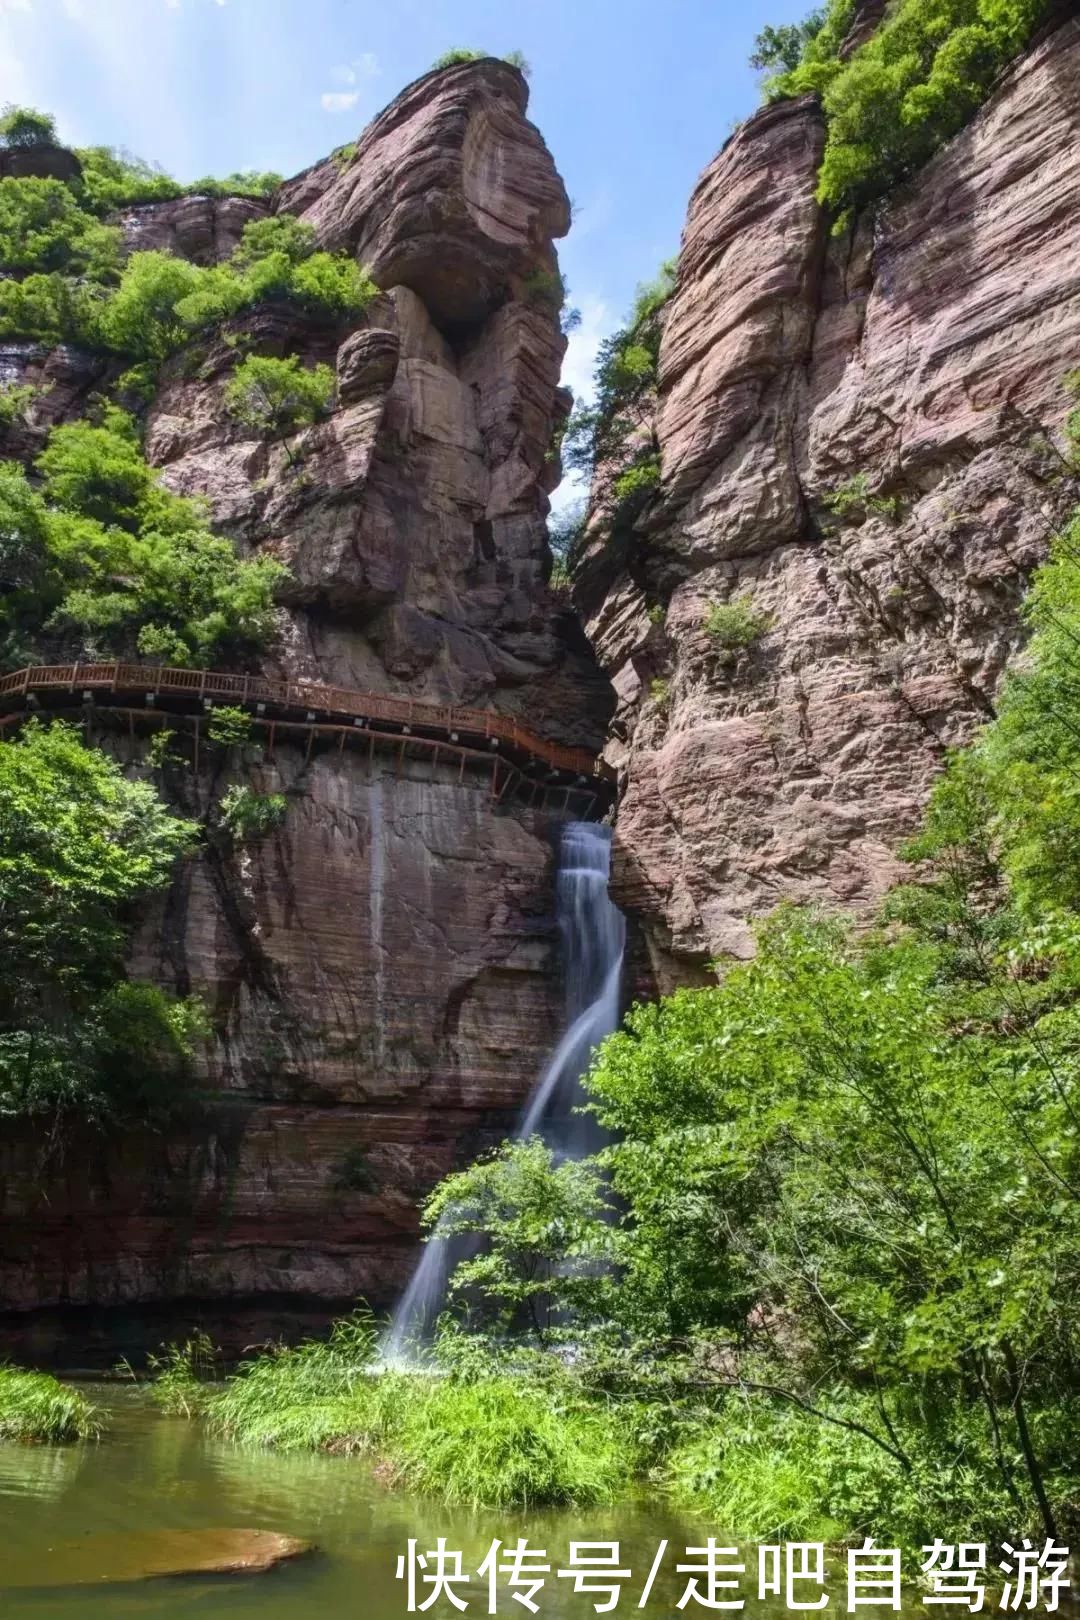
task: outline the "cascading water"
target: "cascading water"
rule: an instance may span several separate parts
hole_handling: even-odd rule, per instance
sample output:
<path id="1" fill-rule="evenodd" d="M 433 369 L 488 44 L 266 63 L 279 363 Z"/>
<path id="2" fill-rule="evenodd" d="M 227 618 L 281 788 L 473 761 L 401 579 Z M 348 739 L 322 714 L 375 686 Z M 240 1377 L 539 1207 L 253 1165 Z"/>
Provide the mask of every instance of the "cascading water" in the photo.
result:
<path id="1" fill-rule="evenodd" d="M 562 830 L 556 888 L 557 917 L 562 943 L 566 990 L 565 1031 L 528 1098 L 516 1133 L 517 1140 L 539 1134 L 558 1155 L 577 1159 L 594 1147 L 597 1128 L 591 1116 L 573 1112 L 582 1097 L 580 1082 L 594 1048 L 618 1025 L 626 920 L 608 897 L 611 831 L 588 823 L 568 823 Z M 410 1347 L 422 1342 L 444 1303 L 449 1274 L 466 1252 L 463 1240 L 444 1237 L 435 1228 L 396 1310 L 383 1348 L 386 1362 L 405 1360 Z"/>

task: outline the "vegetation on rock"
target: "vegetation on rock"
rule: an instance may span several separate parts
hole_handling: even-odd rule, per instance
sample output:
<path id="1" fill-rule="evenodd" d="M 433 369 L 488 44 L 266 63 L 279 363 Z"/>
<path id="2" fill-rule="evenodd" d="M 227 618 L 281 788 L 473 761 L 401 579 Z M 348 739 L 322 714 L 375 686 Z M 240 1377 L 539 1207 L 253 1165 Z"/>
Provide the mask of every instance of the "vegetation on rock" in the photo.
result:
<path id="1" fill-rule="evenodd" d="M 124 978 L 124 959 L 134 904 L 167 885 L 177 859 L 192 846 L 194 827 L 170 814 L 148 783 L 126 780 L 117 764 L 100 751 L 85 747 L 71 726 L 31 721 L 15 741 L 0 743 L 0 944 L 6 965 L 0 996 L 0 1115 L 43 1116 L 57 1124 L 75 1119 L 99 1124 L 166 1114 L 183 1100 L 195 1044 L 204 1029 L 198 1004 L 171 998 L 158 988 Z"/>
<path id="2" fill-rule="evenodd" d="M 18 464 L 0 461 L 0 546 L 7 588 L 0 605 L 3 656 L 9 667 L 34 661 L 33 642 L 43 633 L 70 646 L 73 639 L 87 658 L 143 654 L 171 664 L 204 664 L 246 656 L 267 643 L 274 630 L 273 591 L 285 570 L 270 558 L 240 560 L 229 542 L 212 534 L 202 505 L 170 493 L 144 459 L 132 419 L 116 407 L 106 407 L 98 424 L 80 420 L 54 429 L 36 464 L 41 484 L 36 489 Z"/>
<path id="3" fill-rule="evenodd" d="M 296 355 L 283 359 L 251 354 L 236 369 L 225 390 L 226 407 L 235 420 L 265 435 L 281 436 L 298 427 L 314 423 L 327 413 L 334 397 L 335 374 L 327 364 L 305 367 Z M 286 444 L 286 453 L 291 463 L 295 458 Z"/>
<path id="4" fill-rule="evenodd" d="M 220 812 L 222 824 L 237 843 L 250 842 L 262 837 L 282 824 L 287 814 L 288 804 L 286 796 L 279 793 L 261 794 L 246 786 L 234 785 L 227 789 L 220 802 Z"/>
<path id="5" fill-rule="evenodd" d="M 854 15 L 854 0 L 830 0 L 823 13 L 815 13 L 796 28 L 766 29 L 758 38 L 753 64 L 782 69 L 764 84 L 770 99 L 816 92 L 821 98 L 827 125 L 827 139 L 819 177 L 818 198 L 845 220 L 850 210 L 881 197 L 916 170 L 965 125 L 985 99 L 1000 71 L 1025 47 L 1048 8 L 1043 0 L 898 0 L 865 42 L 843 59 L 840 50 Z"/>

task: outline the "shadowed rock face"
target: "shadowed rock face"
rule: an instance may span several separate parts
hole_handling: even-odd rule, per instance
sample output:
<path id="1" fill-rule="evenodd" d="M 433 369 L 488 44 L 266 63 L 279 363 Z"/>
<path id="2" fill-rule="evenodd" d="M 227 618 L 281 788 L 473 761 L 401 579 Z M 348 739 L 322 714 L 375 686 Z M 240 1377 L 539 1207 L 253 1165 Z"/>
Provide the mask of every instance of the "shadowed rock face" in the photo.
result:
<path id="1" fill-rule="evenodd" d="M 553 907 L 555 808 L 493 807 L 488 773 L 330 744 L 278 732 L 273 757 L 203 752 L 198 774 L 178 772 L 168 786 L 184 813 L 206 817 L 230 780 L 289 795 L 285 826 L 245 850 L 217 844 L 180 872 L 172 891 L 141 923 L 133 969 L 207 1000 L 215 1031 L 204 1075 L 215 1098 L 207 1120 L 159 1139 L 76 1145 L 41 1178 L 26 1139 L 3 1142 L 0 1303 L 20 1310 L 61 1304 L 280 1299 L 390 1302 L 412 1267 L 419 1200 L 439 1176 L 503 1137 L 558 1034 L 562 1002 Z M 610 709 L 608 688 L 568 607 L 548 590 L 545 521 L 564 342 L 550 298 L 536 298 L 531 280 L 556 269 L 552 238 L 569 224 L 564 190 L 538 132 L 525 120 L 525 81 L 506 64 L 483 62 L 428 76 L 406 90 L 365 133 L 351 162 L 329 160 L 284 187 L 276 205 L 302 213 L 325 245 L 357 252 L 384 291 L 353 329 L 339 330 L 283 306 L 264 307 L 167 368 L 146 418 L 146 450 L 174 491 L 208 497 L 216 523 L 247 553 L 271 552 L 290 566 L 279 642 L 265 668 L 368 690 L 499 708 L 560 742 L 601 746 Z M 340 390 L 331 416 L 282 443 L 256 437 L 230 420 L 222 402 L 241 336 L 256 350 L 335 366 Z M 133 211 L 124 222 L 133 245 L 164 247 L 207 261 L 227 253 L 261 203 L 186 199 Z M 76 355 L 19 345 L 0 353 L 5 374 L 55 382 L 18 450 L 32 455 L 49 423 L 79 410 L 103 371 Z M 128 738 L 100 721 L 102 745 L 139 754 L 147 728 Z"/>
<path id="2" fill-rule="evenodd" d="M 662 345 L 656 426 L 663 466 L 662 491 L 622 560 L 593 542 L 583 596 L 589 631 L 620 697 L 609 752 L 624 771 L 615 860 L 617 897 L 645 918 L 654 961 L 672 981 L 713 955 L 745 956 L 753 948 L 748 921 L 786 897 L 869 909 L 897 875 L 896 847 L 913 826 L 947 747 L 964 741 L 990 712 L 1005 664 L 1021 640 L 1018 611 L 1027 576 L 1078 493 L 1060 454 L 1067 401 L 1062 376 L 1080 357 L 1080 176 L 1075 159 L 1080 100 L 1080 23 L 1070 21 L 1035 46 L 1006 77 L 985 109 L 880 215 L 844 237 L 831 237 L 812 194 L 823 126 L 812 99 L 765 108 L 735 134 L 703 176 L 692 199 Z M 771 626 L 749 651 L 725 654 L 703 630 L 710 603 L 746 595 Z M 834 512 L 829 499 L 856 477 L 871 498 Z M 653 677 L 671 681 L 666 715 L 647 695 Z M 656 601 L 667 611 L 661 628 L 646 613 Z"/>

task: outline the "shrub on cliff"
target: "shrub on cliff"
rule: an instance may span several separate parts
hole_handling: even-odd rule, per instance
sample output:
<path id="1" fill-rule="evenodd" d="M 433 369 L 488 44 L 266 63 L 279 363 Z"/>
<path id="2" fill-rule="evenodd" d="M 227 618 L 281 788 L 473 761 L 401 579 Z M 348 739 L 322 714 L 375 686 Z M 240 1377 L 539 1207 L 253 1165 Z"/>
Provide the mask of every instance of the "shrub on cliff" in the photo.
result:
<path id="1" fill-rule="evenodd" d="M 851 0 L 830 0 L 822 26 L 807 39 L 797 64 L 766 82 L 766 93 L 772 97 L 819 93 L 827 121 L 827 140 L 819 177 L 819 199 L 842 214 L 881 196 L 913 172 L 964 126 L 986 97 L 998 73 L 1024 48 L 1047 9 L 1046 0 L 903 0 L 890 8 L 873 35 L 844 61 L 838 53 L 855 11 Z"/>
<path id="2" fill-rule="evenodd" d="M 311 231 L 287 215 L 248 223 L 238 248 L 226 264 L 204 268 L 156 251 L 134 254 L 125 266 L 117 289 L 102 307 L 97 324 L 103 346 L 139 360 L 162 361 L 200 333 L 245 309 L 266 301 L 291 300 L 332 321 L 357 317 L 378 291 L 364 271 L 347 255 L 316 251 Z"/>
<path id="3" fill-rule="evenodd" d="M 171 815 L 148 784 L 126 780 L 115 762 L 83 744 L 73 727 L 31 722 L 16 741 L 0 743 L 0 944 L 6 969 L 0 987 L 0 1115 L 40 1117 L 56 1130 L 75 1119 L 102 1125 L 165 1114 L 182 1099 L 195 1043 L 203 1030 L 201 1010 L 193 1003 L 175 1000 L 154 986 L 126 981 L 123 974 L 132 906 L 168 883 L 176 860 L 191 846 L 195 828 Z"/>
<path id="4" fill-rule="evenodd" d="M 235 420 L 265 435 L 281 436 L 299 427 L 312 424 L 327 413 L 333 400 L 336 376 L 328 365 L 305 367 L 296 355 L 283 359 L 253 355 L 246 358 L 236 369 L 225 390 L 226 407 Z M 287 444 L 286 453 L 290 462 L 295 459 Z"/>
<path id="5" fill-rule="evenodd" d="M 119 269 L 120 231 L 104 224 L 80 208 L 69 187 L 54 179 L 9 177 L 0 180 L 0 267 L 11 274 L 64 272 L 104 283 L 116 278 Z"/>
<path id="6" fill-rule="evenodd" d="M 25 148 L 45 144 L 55 144 L 57 137 L 55 119 L 50 115 L 32 108 L 19 106 L 8 103 L 0 113 L 0 145 L 7 148 Z"/>
<path id="7" fill-rule="evenodd" d="M 34 489 L 19 465 L 0 461 L 0 557 L 8 586 L 0 601 L 0 624 L 7 663 L 34 661 L 34 640 L 42 635 L 77 640 L 83 656 L 129 656 L 137 650 L 171 663 L 206 663 L 243 656 L 267 644 L 274 631 L 273 594 L 285 570 L 270 558 L 240 559 L 230 542 L 211 533 L 202 505 L 170 493 L 143 457 L 131 418 L 111 407 L 97 425 L 82 421 L 55 428 L 37 463 L 42 488 Z"/>

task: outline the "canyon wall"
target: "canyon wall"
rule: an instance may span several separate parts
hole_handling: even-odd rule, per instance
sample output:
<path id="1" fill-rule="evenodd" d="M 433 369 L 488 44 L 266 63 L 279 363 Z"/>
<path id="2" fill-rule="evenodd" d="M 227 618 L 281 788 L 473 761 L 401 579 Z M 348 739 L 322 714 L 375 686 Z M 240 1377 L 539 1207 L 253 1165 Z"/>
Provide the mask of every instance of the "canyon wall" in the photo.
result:
<path id="1" fill-rule="evenodd" d="M 594 521 L 578 587 L 588 630 L 619 697 L 607 753 L 622 773 L 614 877 L 616 897 L 642 919 L 660 982 L 671 985 L 752 950 L 751 920 L 785 898 L 869 910 L 899 873 L 895 850 L 914 825 L 948 747 L 964 742 L 991 712 L 1004 667 L 1023 639 L 1019 609 L 1027 578 L 1079 491 L 1062 454 L 1066 371 L 1080 363 L 1080 21 L 1055 26 L 1007 73 L 973 122 L 876 215 L 835 236 L 813 194 L 825 128 L 814 98 L 767 106 L 738 129 L 703 175 L 690 202 L 674 294 L 666 311 L 653 428 L 661 459 L 661 489 L 630 535 L 611 540 Z M 704 627 L 711 604 L 742 600 L 767 626 L 744 650 L 721 648 Z"/>
<path id="2" fill-rule="evenodd" d="M 504 1136 L 561 1028 L 562 990 L 552 906 L 559 801 L 494 806 L 489 773 L 447 757 L 422 762 L 302 733 L 226 751 L 204 745 L 199 769 L 166 772 L 167 793 L 184 813 L 203 819 L 232 780 L 288 795 L 285 825 L 256 844 L 236 849 L 211 840 L 139 927 L 133 970 L 206 1000 L 214 1030 L 202 1074 L 206 1106 L 189 1128 L 112 1143 L 72 1142 L 60 1157 L 16 1132 L 1 1142 L 0 1303 L 4 1309 L 174 1305 L 193 1319 L 219 1302 L 280 1303 L 392 1302 L 415 1258 L 418 1201 L 440 1176 Z M 527 88 L 517 70 L 489 59 L 429 75 L 402 93 L 355 145 L 285 185 L 274 204 L 310 222 L 322 245 L 355 253 L 382 290 L 355 329 L 344 333 L 284 305 L 263 306 L 167 365 L 145 418 L 147 455 L 174 491 L 207 497 L 216 525 L 247 553 L 269 552 L 289 565 L 279 641 L 263 672 L 516 714 L 552 740 L 599 748 L 610 710 L 608 687 L 568 606 L 547 585 L 546 492 L 559 477 L 552 434 L 564 408 L 553 239 L 569 228 L 568 199 L 540 135 L 526 119 Z M 223 387 L 247 348 L 334 365 L 339 385 L 332 415 L 281 444 L 237 425 L 224 410 Z M 131 247 L 165 249 L 208 264 L 227 255 L 265 204 L 237 198 L 188 198 L 136 208 L 122 221 Z M 5 377 L 52 383 L 20 452 L 30 456 L 51 424 L 79 414 L 108 369 L 87 355 L 14 345 L 0 353 Z M 104 713 L 87 718 L 90 735 L 139 767 L 148 727 L 118 725 Z M 52 1329 L 9 1315 L 8 1332 L 47 1347 Z"/>

